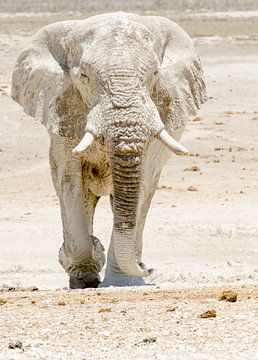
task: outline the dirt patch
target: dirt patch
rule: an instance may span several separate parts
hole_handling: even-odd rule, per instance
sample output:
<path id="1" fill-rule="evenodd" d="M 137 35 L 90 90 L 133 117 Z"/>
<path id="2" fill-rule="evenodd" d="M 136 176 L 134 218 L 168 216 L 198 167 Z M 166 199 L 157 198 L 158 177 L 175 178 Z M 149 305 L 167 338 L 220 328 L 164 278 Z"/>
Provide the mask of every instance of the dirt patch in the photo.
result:
<path id="1" fill-rule="evenodd" d="M 229 359 L 237 359 L 238 353 L 242 354 L 241 360 L 254 358 L 255 338 L 255 314 L 258 302 L 258 286 L 234 286 L 229 288 L 221 287 L 208 287 L 196 289 L 181 289 L 135 288 L 99 289 L 74 291 L 4 292 L 2 296 L 6 303 L 1 309 L 0 325 L 3 336 L 0 345 L 1 354 L 6 359 L 10 359 L 21 354 L 27 359 L 58 359 L 67 358 L 76 360 L 97 359 L 130 359 L 155 358 L 168 359 L 173 352 L 176 359 L 183 359 L 194 354 L 198 357 L 218 358 Z M 221 293 L 228 290 L 238 293 L 238 301 L 234 304 L 218 300 Z M 215 310 L 208 314 L 207 309 Z M 206 312 L 206 315 L 198 316 Z"/>

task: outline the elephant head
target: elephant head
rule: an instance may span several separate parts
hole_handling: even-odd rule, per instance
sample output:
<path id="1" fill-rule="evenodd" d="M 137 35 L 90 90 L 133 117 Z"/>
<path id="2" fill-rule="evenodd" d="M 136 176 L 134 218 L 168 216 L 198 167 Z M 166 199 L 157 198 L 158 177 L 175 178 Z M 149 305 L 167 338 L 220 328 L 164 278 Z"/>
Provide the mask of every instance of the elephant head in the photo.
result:
<path id="1" fill-rule="evenodd" d="M 41 120 L 46 126 L 49 132 L 73 139 L 78 139 L 79 143 L 73 151 L 76 156 L 84 153 L 96 141 L 100 141 L 105 148 L 112 172 L 113 184 L 113 201 L 114 223 L 113 231 L 115 251 L 118 263 L 122 271 L 132 276 L 144 276 L 149 273 L 137 256 L 135 240 L 135 226 L 139 208 L 139 195 L 145 154 L 151 141 L 156 138 L 176 154 L 184 154 L 188 151 L 170 135 L 174 130 L 184 126 L 187 120 L 205 99 L 205 87 L 202 78 L 202 70 L 192 42 L 186 33 L 174 23 L 167 19 L 156 17 L 143 17 L 132 14 L 117 13 L 97 16 L 86 20 L 61 22 L 46 27 L 37 34 L 29 46 L 20 54 L 13 76 L 12 97 L 21 104 L 27 113 Z"/>

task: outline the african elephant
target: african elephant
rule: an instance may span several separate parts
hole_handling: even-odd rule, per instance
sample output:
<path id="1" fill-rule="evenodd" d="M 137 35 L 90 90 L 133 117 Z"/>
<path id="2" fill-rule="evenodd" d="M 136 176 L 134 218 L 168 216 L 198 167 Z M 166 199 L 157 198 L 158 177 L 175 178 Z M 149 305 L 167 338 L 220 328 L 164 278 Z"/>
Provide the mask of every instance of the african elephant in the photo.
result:
<path id="1" fill-rule="evenodd" d="M 19 56 L 13 73 L 12 86 L 12 96 L 28 114 L 38 119 L 47 127 L 51 140 L 49 156 L 53 182 L 60 202 L 64 241 L 59 253 L 59 260 L 69 276 L 71 288 L 97 287 L 100 282 L 99 274 L 105 262 L 104 248 L 98 239 L 93 236 L 93 218 L 96 205 L 101 196 L 110 195 L 113 218 L 113 230 L 107 257 L 104 285 L 125 285 L 140 284 L 151 272 L 142 261 L 142 237 L 146 216 L 159 179 L 162 168 L 171 153 L 184 154 L 188 151 L 178 142 L 189 117 L 194 114 L 206 97 L 201 65 L 190 38 L 178 25 L 166 18 L 118 12 L 91 17 L 85 20 L 60 22 L 49 25 L 40 30 Z"/>

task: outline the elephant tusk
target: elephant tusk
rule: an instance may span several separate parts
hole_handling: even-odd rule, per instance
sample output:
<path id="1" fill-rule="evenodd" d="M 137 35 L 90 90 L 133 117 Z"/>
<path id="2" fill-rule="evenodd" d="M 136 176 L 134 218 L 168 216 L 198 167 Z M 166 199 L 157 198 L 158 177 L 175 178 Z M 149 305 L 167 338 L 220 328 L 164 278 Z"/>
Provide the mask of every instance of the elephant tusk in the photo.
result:
<path id="1" fill-rule="evenodd" d="M 166 146 L 173 152 L 177 155 L 185 155 L 189 153 L 189 151 L 177 141 L 164 129 L 160 132 L 159 137 L 159 138 L 164 145 Z"/>
<path id="2" fill-rule="evenodd" d="M 86 132 L 84 136 L 80 142 L 72 151 L 74 155 L 80 155 L 84 153 L 93 143 L 94 141 L 94 137 L 90 132 Z"/>

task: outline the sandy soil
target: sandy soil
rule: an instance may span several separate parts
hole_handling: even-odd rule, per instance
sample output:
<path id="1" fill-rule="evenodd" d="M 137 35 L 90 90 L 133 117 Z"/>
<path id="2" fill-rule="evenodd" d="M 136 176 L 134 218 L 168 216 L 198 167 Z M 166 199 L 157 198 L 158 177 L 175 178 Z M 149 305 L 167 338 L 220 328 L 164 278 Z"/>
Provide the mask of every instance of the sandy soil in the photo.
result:
<path id="1" fill-rule="evenodd" d="M 254 325 L 257 314 L 258 287 L 253 286 L 231 287 L 237 294 L 237 302 L 218 301 L 224 288 L 189 289 L 180 291 L 171 290 L 125 289 L 115 291 L 108 289 L 96 290 L 40 292 L 9 292 L 0 294 L 1 313 L 0 324 L 3 330 L 0 348 L 2 359 L 72 359 L 76 360 L 101 359 L 204 359 L 221 359 L 225 360 L 240 359 L 255 359 L 255 348 L 257 344 L 257 330 Z M 201 318 L 200 315 L 207 312 L 213 313 L 216 317 Z"/>
<path id="2" fill-rule="evenodd" d="M 17 292 L 0 294 L 1 312 L 0 359 L 141 359 L 146 357 L 155 359 L 255 359 L 255 309 L 257 305 L 258 253 L 257 207 L 258 203 L 258 105 L 257 101 L 258 43 L 255 27 L 250 31 L 242 24 L 249 24 L 245 18 L 236 33 L 229 18 L 219 33 L 216 26 L 211 35 L 207 29 L 207 22 L 191 17 L 191 33 L 196 36 L 194 23 L 204 36 L 195 38 L 203 62 L 209 99 L 194 122 L 190 122 L 182 141 L 191 151 L 191 156 L 183 158 L 172 157 L 163 171 L 159 187 L 153 200 L 146 226 L 144 245 L 144 262 L 157 270 L 149 281 L 161 289 L 105 290 L 73 292 L 59 291 L 32 293 Z M 0 195 L 1 199 L 0 216 L 0 284 L 29 286 L 35 285 L 42 289 L 55 289 L 67 286 L 67 278 L 57 260 L 57 253 L 62 241 L 62 233 L 58 201 L 52 185 L 48 163 L 48 137 L 44 128 L 24 114 L 19 106 L 10 99 L 9 94 L 12 68 L 18 53 L 41 23 L 34 17 L 18 17 L 0 22 Z M 108 198 L 103 198 L 97 208 L 95 232 L 108 249 L 112 221 Z M 226 285 L 237 289 L 240 301 L 233 303 L 217 302 L 218 295 Z M 197 314 L 210 309 L 217 310 L 217 319 L 199 319 Z M 8 349 L 9 341 L 22 341 L 24 349 Z M 170 306 L 176 307 L 176 311 L 166 311 Z M 52 22 L 43 16 L 43 22 Z M 65 305 L 57 305 L 60 299 Z"/>

